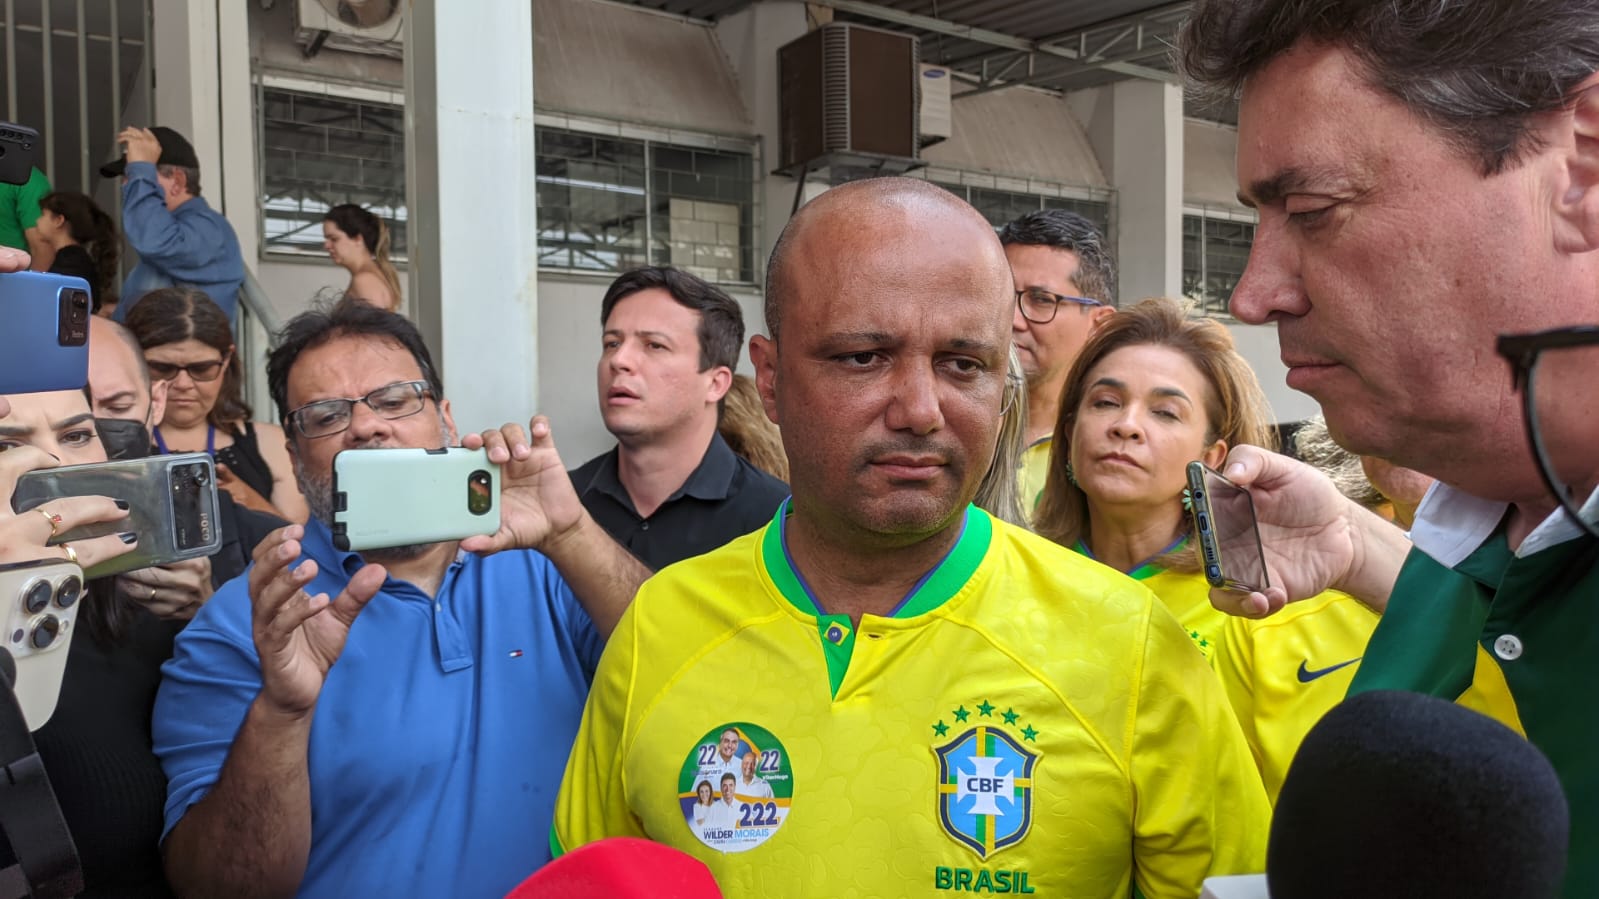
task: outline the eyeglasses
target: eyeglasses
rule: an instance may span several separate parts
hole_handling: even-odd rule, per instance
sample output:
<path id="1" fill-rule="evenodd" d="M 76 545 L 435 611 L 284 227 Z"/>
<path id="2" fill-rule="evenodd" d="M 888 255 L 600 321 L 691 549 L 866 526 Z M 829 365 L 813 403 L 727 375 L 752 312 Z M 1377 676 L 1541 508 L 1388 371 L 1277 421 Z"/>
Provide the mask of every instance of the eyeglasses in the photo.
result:
<path id="1" fill-rule="evenodd" d="M 192 380 L 199 382 L 208 382 L 216 380 L 222 373 L 228 358 L 192 363 L 182 365 L 146 359 L 146 364 L 152 378 L 158 381 L 168 381 L 176 379 L 180 373 L 188 373 Z"/>
<path id="2" fill-rule="evenodd" d="M 1106 305 L 1102 302 L 1091 298 L 1058 294 L 1040 287 L 1030 287 L 1016 292 L 1018 308 L 1025 319 L 1036 324 L 1047 324 L 1054 320 L 1062 303 L 1074 304 L 1083 307 L 1096 307 Z"/>
<path id="3" fill-rule="evenodd" d="M 1524 426 L 1543 481 L 1567 515 L 1587 533 L 1599 539 L 1599 523 L 1585 519 L 1580 508 L 1587 497 L 1575 495 L 1573 484 L 1584 485 L 1591 479 L 1592 448 L 1599 401 L 1591 387 L 1599 367 L 1599 326 L 1585 325 L 1524 334 L 1500 335 L 1496 342 L 1497 352 L 1511 363 L 1514 387 L 1522 392 Z"/>
<path id="4" fill-rule="evenodd" d="M 354 408 L 357 403 L 366 405 L 382 418 L 392 420 L 414 415 L 423 409 L 427 398 L 432 396 L 430 387 L 425 380 L 392 383 L 378 388 L 360 398 L 348 399 L 344 398 L 323 400 L 307 404 L 288 413 L 288 420 L 303 436 L 314 439 L 338 434 L 348 429 L 352 421 Z"/>

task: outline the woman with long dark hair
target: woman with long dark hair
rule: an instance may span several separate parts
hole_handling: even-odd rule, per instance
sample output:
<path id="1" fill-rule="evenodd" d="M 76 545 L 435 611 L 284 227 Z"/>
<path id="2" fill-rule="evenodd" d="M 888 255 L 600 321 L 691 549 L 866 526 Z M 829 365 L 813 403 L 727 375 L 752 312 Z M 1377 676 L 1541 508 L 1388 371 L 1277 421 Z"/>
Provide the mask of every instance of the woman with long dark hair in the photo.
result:
<path id="1" fill-rule="evenodd" d="M 72 192 L 53 192 L 40 201 L 41 214 L 36 226 L 44 240 L 56 250 L 49 272 L 84 278 L 90 285 L 93 312 L 107 315 L 115 305 L 119 249 L 119 241 L 115 221 L 86 195 Z"/>
<path id="2" fill-rule="evenodd" d="M 152 379 L 170 382 L 164 420 L 151 434 L 160 453 L 209 452 L 217 461 L 218 485 L 228 491 L 241 506 L 303 523 L 310 513 L 296 483 L 281 427 L 252 421 L 252 409 L 243 401 L 239 361 L 226 315 L 204 292 L 191 288 L 176 287 L 158 289 L 145 294 L 128 314 L 126 324 L 141 345 Z"/>
<path id="3" fill-rule="evenodd" d="M 355 204 L 341 204 L 330 209 L 323 219 L 324 247 L 334 261 L 348 270 L 352 277 L 345 294 L 387 311 L 399 311 L 401 297 L 400 282 L 396 271 L 389 260 L 390 240 L 388 228 L 382 218 Z"/>

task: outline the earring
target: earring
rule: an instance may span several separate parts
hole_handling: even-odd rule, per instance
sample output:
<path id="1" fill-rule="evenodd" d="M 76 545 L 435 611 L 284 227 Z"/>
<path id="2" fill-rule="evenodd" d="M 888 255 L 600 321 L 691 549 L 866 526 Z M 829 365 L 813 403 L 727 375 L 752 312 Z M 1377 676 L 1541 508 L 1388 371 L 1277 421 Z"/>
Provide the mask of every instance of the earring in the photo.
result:
<path id="1" fill-rule="evenodd" d="M 1193 504 L 1191 489 L 1185 486 L 1182 491 L 1181 498 L 1182 505 L 1185 511 L 1192 512 Z"/>
<path id="2" fill-rule="evenodd" d="M 1067 480 L 1074 486 L 1080 486 L 1075 476 L 1075 473 L 1070 461 L 1068 460 L 1065 465 L 1065 472 Z"/>

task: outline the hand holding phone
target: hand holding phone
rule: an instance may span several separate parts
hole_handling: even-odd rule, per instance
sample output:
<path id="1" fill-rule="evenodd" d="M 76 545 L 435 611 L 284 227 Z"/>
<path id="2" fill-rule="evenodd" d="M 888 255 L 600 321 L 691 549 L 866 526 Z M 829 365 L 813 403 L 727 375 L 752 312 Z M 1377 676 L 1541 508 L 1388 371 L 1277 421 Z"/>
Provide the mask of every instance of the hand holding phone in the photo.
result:
<path id="1" fill-rule="evenodd" d="M 1244 593 L 1263 593 L 1270 585 L 1252 500 L 1247 490 L 1233 483 L 1201 462 L 1195 461 L 1188 464 L 1187 469 L 1192 515 L 1198 535 L 1202 562 L 1207 581 L 1213 586 Z"/>
<path id="2" fill-rule="evenodd" d="M 211 458 L 203 452 L 63 467 L 30 472 L 18 479 L 11 506 L 20 514 L 65 497 L 112 496 L 131 506 L 130 520 L 111 526 L 100 525 L 72 528 L 53 535 L 50 544 L 72 543 L 102 536 L 112 531 L 132 532 L 138 539 L 131 552 L 86 568 L 87 579 L 214 554 L 221 546 L 215 478 Z"/>
<path id="3" fill-rule="evenodd" d="M 85 496 L 57 499 L 36 507 L 25 513 L 12 512 L 9 501 L 19 479 L 29 471 L 53 469 L 60 461 L 34 446 L 22 445 L 0 453 L 0 492 L 8 501 L 0 504 L 0 564 L 25 562 L 54 557 L 65 557 L 65 551 L 52 543 L 56 535 L 88 525 L 111 527 L 116 533 L 74 543 L 72 547 L 80 565 L 91 566 L 126 553 L 134 548 L 119 535 L 131 533 L 124 530 L 129 513 L 126 507 L 119 508 L 114 499 L 101 496 Z"/>

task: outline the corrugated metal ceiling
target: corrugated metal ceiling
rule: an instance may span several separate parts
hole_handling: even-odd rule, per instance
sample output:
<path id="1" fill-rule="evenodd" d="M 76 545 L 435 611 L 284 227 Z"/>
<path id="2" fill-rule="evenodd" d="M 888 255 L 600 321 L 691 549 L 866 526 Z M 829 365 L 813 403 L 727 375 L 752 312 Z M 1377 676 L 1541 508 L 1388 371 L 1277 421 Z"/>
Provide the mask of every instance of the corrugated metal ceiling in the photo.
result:
<path id="1" fill-rule="evenodd" d="M 1188 0 L 1093 0 L 1089 3 L 1048 0 L 813 0 L 812 6 L 830 8 L 835 20 L 865 23 L 919 36 L 923 61 L 944 64 L 961 73 L 969 86 L 981 90 L 1019 83 L 1068 92 L 1135 76 L 1175 81 L 1169 54 L 1190 5 Z M 751 0 L 633 0 L 637 5 L 710 21 L 747 7 Z"/>

